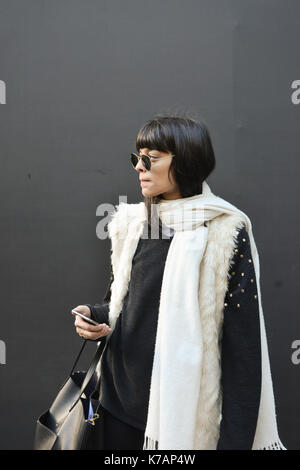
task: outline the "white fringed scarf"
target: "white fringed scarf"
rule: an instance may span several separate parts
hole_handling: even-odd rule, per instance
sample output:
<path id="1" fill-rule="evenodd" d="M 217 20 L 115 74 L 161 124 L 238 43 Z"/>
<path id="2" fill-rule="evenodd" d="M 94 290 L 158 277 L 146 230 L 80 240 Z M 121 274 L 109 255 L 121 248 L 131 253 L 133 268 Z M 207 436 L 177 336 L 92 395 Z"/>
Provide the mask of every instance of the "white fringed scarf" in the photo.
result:
<path id="1" fill-rule="evenodd" d="M 208 236 L 208 228 L 203 224 L 223 214 L 238 215 L 243 219 L 249 236 L 257 286 L 260 320 L 262 363 L 262 377 L 261 396 L 256 431 L 252 450 L 286 449 L 279 438 L 276 420 L 275 405 L 260 290 L 260 271 L 258 254 L 252 231 L 252 226 L 249 217 L 233 205 L 212 193 L 205 180 L 202 194 L 190 197 L 173 200 L 162 200 L 157 206 L 158 214 L 163 224 L 175 231 L 166 259 L 162 282 L 158 320 L 147 420 L 143 450 L 186 450 L 216 448 L 216 437 L 209 443 L 199 428 L 198 409 L 201 384 L 201 374 L 203 363 L 203 328 L 198 295 L 200 279 L 200 264 L 206 248 Z M 131 242 L 127 241 L 121 251 L 116 248 L 113 253 L 113 265 L 121 265 L 112 287 L 112 299 L 109 324 L 114 328 L 116 320 L 115 313 L 120 311 L 122 299 L 125 293 L 130 276 L 130 256 L 126 253 L 134 250 L 129 248 Z M 116 237 L 115 229 L 111 223 L 112 238 Z M 209 418 L 215 420 L 216 413 Z M 218 387 L 218 383 L 213 383 L 213 387 Z M 133 231 L 139 226 L 135 224 Z"/>

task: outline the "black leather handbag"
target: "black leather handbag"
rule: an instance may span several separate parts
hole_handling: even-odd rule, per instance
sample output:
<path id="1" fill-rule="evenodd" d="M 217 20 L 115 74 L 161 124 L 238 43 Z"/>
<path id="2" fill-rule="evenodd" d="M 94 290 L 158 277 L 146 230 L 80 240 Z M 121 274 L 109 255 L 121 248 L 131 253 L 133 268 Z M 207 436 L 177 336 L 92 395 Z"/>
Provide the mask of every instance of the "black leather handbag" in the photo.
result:
<path id="1" fill-rule="evenodd" d="M 101 407 L 99 399 L 100 379 L 100 373 L 97 369 L 97 365 L 106 343 L 106 337 L 101 337 L 99 345 L 87 371 L 74 371 L 75 367 L 88 340 L 85 340 L 82 346 L 69 375 L 61 387 L 50 408 L 37 419 L 34 440 L 34 450 L 81 450 L 88 449 L 89 436 L 95 427 L 95 421 L 100 418 L 99 412 Z"/>

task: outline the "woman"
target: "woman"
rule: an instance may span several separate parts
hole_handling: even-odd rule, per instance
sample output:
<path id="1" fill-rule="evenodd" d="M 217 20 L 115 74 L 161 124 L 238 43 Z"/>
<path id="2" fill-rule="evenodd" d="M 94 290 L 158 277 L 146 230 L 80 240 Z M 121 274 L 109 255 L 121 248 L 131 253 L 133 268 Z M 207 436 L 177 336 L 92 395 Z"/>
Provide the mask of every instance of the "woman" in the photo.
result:
<path id="1" fill-rule="evenodd" d="M 145 124 L 138 133 L 136 140 L 137 153 L 130 154 L 131 162 L 139 177 L 144 202 L 137 204 L 120 204 L 109 225 L 109 234 L 112 244 L 112 272 L 109 287 L 102 304 L 76 306 L 77 310 L 99 322 L 100 326 L 92 326 L 76 316 L 75 322 L 76 332 L 83 338 L 96 340 L 105 335 L 110 335 L 101 362 L 101 421 L 102 442 L 95 431 L 92 447 L 106 449 L 284 449 L 277 432 L 274 401 L 260 299 L 258 257 L 249 218 L 233 205 L 212 193 L 206 181 L 216 166 L 214 151 L 206 125 L 193 119 L 176 117 L 156 117 Z"/>

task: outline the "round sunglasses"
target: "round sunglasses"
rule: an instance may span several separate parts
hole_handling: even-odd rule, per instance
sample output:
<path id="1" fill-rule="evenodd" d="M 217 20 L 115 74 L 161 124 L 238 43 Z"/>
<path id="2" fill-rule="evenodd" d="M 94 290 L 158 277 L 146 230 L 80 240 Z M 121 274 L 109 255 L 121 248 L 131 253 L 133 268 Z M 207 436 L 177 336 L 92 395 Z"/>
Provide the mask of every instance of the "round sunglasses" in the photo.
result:
<path id="1" fill-rule="evenodd" d="M 130 156 L 130 160 L 134 169 L 135 169 L 136 166 L 140 158 L 141 159 L 142 159 L 143 164 L 145 168 L 145 169 L 149 171 L 151 168 L 151 158 L 158 160 L 162 158 L 176 157 L 175 156 L 174 154 L 163 157 L 153 156 L 145 154 L 142 154 L 141 156 L 134 153 L 131 153 Z"/>

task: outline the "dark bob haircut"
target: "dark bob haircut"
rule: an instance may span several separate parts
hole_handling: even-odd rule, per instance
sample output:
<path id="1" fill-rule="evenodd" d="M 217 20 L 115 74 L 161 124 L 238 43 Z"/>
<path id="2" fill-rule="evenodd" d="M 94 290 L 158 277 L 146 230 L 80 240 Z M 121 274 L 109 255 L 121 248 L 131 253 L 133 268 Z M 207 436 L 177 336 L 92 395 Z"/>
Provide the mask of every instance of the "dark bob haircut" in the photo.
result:
<path id="1" fill-rule="evenodd" d="M 173 177 L 177 185 L 182 198 L 193 196 L 198 194 L 202 194 L 202 183 L 212 172 L 216 165 L 215 156 L 209 132 L 205 124 L 201 121 L 196 120 L 190 117 L 164 116 L 155 116 L 154 118 L 146 122 L 138 132 L 136 139 L 136 146 L 137 152 L 144 148 L 166 152 L 171 152 L 177 156 L 171 160 L 168 176 L 172 172 Z M 152 204 L 157 204 L 162 196 L 161 194 L 153 197 L 144 197 L 144 201 L 148 212 L 148 223 L 151 224 L 151 216 Z"/>

